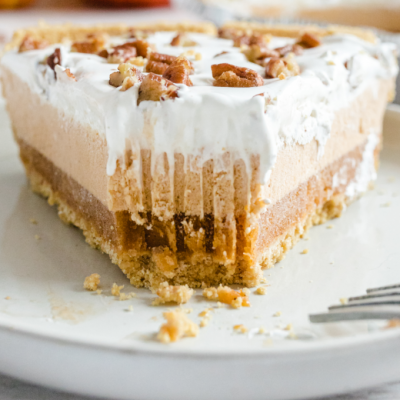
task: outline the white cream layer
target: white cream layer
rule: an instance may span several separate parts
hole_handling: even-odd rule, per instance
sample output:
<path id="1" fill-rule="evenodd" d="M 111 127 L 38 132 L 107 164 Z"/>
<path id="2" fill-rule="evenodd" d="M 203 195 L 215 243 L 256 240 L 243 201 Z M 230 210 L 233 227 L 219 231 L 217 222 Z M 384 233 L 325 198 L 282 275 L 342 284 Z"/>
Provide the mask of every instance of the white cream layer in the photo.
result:
<path id="1" fill-rule="evenodd" d="M 106 60 L 95 55 L 71 53 L 69 44 L 54 45 L 45 49 L 21 53 L 14 51 L 5 54 L 1 61 L 4 66 L 14 72 L 47 102 L 59 109 L 66 124 L 73 119 L 91 127 L 106 138 L 109 152 L 107 172 L 110 177 L 115 172 L 117 160 L 121 161 L 128 147 L 138 155 L 141 149 L 151 150 L 155 160 L 159 154 L 166 152 L 173 175 L 174 153 L 199 156 L 200 164 L 214 158 L 215 169 L 222 168 L 222 155 L 228 151 L 233 160 L 243 159 L 250 173 L 250 159 L 252 155 L 260 155 L 261 183 L 266 183 L 280 148 L 286 145 L 305 144 L 317 139 L 321 155 L 330 133 L 335 111 L 346 107 L 368 87 L 377 88 L 378 79 L 387 79 L 396 75 L 398 70 L 394 54 L 395 46 L 387 43 L 372 44 L 349 35 L 337 35 L 325 37 L 321 46 L 307 50 L 296 59 L 301 69 L 301 75 L 284 80 L 265 78 L 263 87 L 245 88 L 224 88 L 212 86 L 211 64 L 227 63 L 256 70 L 264 77 L 264 69 L 256 64 L 249 62 L 232 41 L 199 34 L 188 35 L 199 45 L 192 47 L 171 47 L 169 43 L 176 33 L 168 32 L 158 32 L 146 39 L 156 45 L 156 51 L 177 56 L 190 49 L 202 54 L 201 61 L 194 61 L 195 73 L 191 77 L 194 87 L 180 86 L 178 99 L 159 102 L 146 101 L 137 106 L 138 86 L 123 92 L 109 85 L 109 74 L 117 69 L 117 64 L 108 64 Z M 58 79 L 54 80 L 54 72 L 42 62 L 58 46 L 62 51 L 62 67 L 56 67 Z M 273 38 L 270 44 L 271 49 L 294 41 L 288 38 Z M 77 77 L 77 82 L 68 79 L 63 71 L 67 68 Z M 125 38 L 112 38 L 111 44 L 125 43 Z M 224 50 L 230 53 L 213 58 Z M 263 97 L 254 95 L 264 93 L 268 106 Z"/>

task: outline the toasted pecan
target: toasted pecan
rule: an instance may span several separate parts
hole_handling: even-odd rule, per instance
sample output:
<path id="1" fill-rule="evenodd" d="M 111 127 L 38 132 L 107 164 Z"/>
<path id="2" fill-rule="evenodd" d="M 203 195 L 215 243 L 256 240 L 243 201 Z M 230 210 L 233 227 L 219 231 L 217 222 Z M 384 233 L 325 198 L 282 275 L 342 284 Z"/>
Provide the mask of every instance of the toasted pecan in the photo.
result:
<path id="1" fill-rule="evenodd" d="M 150 53 L 147 65 L 146 66 L 146 72 L 152 72 L 156 74 L 162 75 L 167 70 L 168 66 L 172 64 L 177 58 L 177 57 L 170 55 L 158 53 Z"/>
<path id="2" fill-rule="evenodd" d="M 276 51 L 267 47 L 264 43 L 264 45 L 253 44 L 243 49 L 243 52 L 249 61 L 253 62 L 257 62 L 259 60 L 264 60 L 265 58 L 278 57 L 279 57 L 279 53 Z"/>
<path id="3" fill-rule="evenodd" d="M 171 41 L 170 45 L 173 46 L 185 46 L 183 47 L 195 46 L 198 44 L 197 43 L 188 38 L 187 34 L 185 33 L 178 33 Z"/>
<path id="4" fill-rule="evenodd" d="M 193 64 L 190 61 L 183 57 L 178 57 L 167 69 L 163 74 L 163 77 L 167 79 L 172 82 L 177 83 L 184 84 L 188 86 L 193 86 L 193 85 L 188 75 L 194 72 Z"/>
<path id="5" fill-rule="evenodd" d="M 321 40 L 314 34 L 307 32 L 305 32 L 301 37 L 297 43 L 303 47 L 308 48 L 312 48 L 317 47 L 321 45 Z"/>
<path id="6" fill-rule="evenodd" d="M 268 35 L 254 34 L 248 35 L 244 34 L 233 39 L 234 41 L 234 46 L 237 47 L 256 45 L 262 46 L 267 44 L 270 40 L 270 36 Z"/>
<path id="7" fill-rule="evenodd" d="M 19 47 L 19 52 L 23 52 L 27 51 L 34 50 L 42 49 L 48 46 L 48 42 L 44 40 L 38 39 L 34 39 L 28 35 L 26 35 L 22 41 Z"/>
<path id="8" fill-rule="evenodd" d="M 61 59 L 61 53 L 60 48 L 56 48 L 54 52 L 47 58 L 46 62 L 49 67 L 53 70 L 54 70 L 56 65 L 61 65 L 62 60 Z"/>
<path id="9" fill-rule="evenodd" d="M 124 44 L 113 47 L 112 51 L 108 53 L 107 61 L 110 63 L 125 63 L 129 60 L 136 57 L 137 55 L 137 49 L 128 42 Z"/>
<path id="10" fill-rule="evenodd" d="M 263 79 L 257 72 L 253 70 L 248 68 L 239 67 L 226 63 L 221 64 L 215 64 L 211 66 L 213 76 L 215 80 L 214 82 L 214 86 L 231 87 L 251 87 L 262 86 L 264 83 Z"/>
<path id="11" fill-rule="evenodd" d="M 71 47 L 71 51 L 76 52 L 90 54 L 96 54 L 100 52 L 105 48 L 106 40 L 106 36 L 101 34 L 93 34 L 88 36 L 85 41 L 77 42 L 72 43 Z"/>
<path id="12" fill-rule="evenodd" d="M 159 101 L 166 100 L 172 98 L 177 98 L 177 93 L 178 87 L 172 82 L 160 76 L 153 73 L 148 73 L 144 78 L 139 88 L 139 95 L 137 103 L 139 105 L 143 101 Z"/>
<path id="13" fill-rule="evenodd" d="M 266 78 L 274 78 L 285 79 L 292 76 L 299 75 L 300 69 L 297 63 L 292 56 L 285 58 L 271 58 L 267 64 L 265 70 L 266 74 Z"/>
<path id="14" fill-rule="evenodd" d="M 294 53 L 296 55 L 301 55 L 303 52 L 303 47 L 298 44 L 290 44 L 283 46 L 275 49 L 275 50 L 278 54 L 278 56 L 283 57 L 290 53 Z"/>
<path id="15" fill-rule="evenodd" d="M 118 87 L 124 84 L 125 80 L 129 77 L 129 84 L 126 82 L 124 91 L 125 90 L 130 87 L 137 83 L 142 81 L 144 77 L 140 70 L 139 70 L 129 63 L 123 63 L 118 66 L 118 71 L 112 73 L 110 76 L 109 84 L 115 87 Z M 131 85 L 128 87 L 126 86 Z"/>

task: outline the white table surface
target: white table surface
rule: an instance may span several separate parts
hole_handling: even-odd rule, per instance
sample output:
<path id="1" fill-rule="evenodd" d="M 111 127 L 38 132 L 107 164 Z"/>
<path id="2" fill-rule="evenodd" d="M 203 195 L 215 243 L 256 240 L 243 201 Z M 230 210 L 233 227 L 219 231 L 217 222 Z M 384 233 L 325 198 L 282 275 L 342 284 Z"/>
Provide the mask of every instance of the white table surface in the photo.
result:
<path id="1" fill-rule="evenodd" d="M 35 25 L 40 20 L 44 20 L 49 23 L 75 22 L 80 23 L 103 22 L 122 22 L 133 23 L 138 21 L 177 20 L 199 20 L 200 16 L 184 10 L 174 10 L 166 8 L 149 10 L 143 9 L 133 10 L 128 12 L 116 10 L 90 9 L 80 5 L 77 0 L 66 0 L 69 6 L 65 7 L 66 1 L 55 0 L 39 0 L 34 8 L 12 11 L 0 11 L 0 41 L 8 40 L 11 36 L 13 30 L 23 27 Z M 89 398 L 75 395 L 62 393 L 22 382 L 6 376 L 0 375 L 0 400 L 84 400 Z M 400 382 L 354 393 L 335 396 L 322 400 L 400 400 Z"/>

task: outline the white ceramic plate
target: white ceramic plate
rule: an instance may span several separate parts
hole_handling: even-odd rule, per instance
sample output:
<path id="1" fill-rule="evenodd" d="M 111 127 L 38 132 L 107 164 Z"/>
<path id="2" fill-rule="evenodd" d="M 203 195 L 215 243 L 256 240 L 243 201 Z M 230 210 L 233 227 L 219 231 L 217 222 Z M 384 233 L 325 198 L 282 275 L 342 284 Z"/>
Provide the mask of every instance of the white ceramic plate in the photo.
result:
<path id="1" fill-rule="evenodd" d="M 326 225 L 316 227 L 275 268 L 265 273 L 270 285 L 265 296 L 251 295 L 252 307 L 240 309 L 216 308 L 209 326 L 202 328 L 197 338 L 188 338 L 172 345 L 162 345 L 155 340 L 155 335 L 163 321 L 162 314 L 168 307 L 151 307 L 152 296 L 148 291 L 133 289 L 138 297 L 127 301 L 117 301 L 109 294 L 112 282 L 125 285 L 128 292 L 132 290 L 123 274 L 104 255 L 88 246 L 79 230 L 63 224 L 46 201 L 30 192 L 12 140 L 8 121 L 2 109 L 0 116 L 0 360 L 0 372 L 28 381 L 66 391 L 118 399 L 217 399 L 287 399 L 308 398 L 359 389 L 400 378 L 400 329 L 383 330 L 384 322 L 355 322 L 314 325 L 308 321 L 308 314 L 325 310 L 341 298 L 364 293 L 367 288 L 400 282 L 399 218 L 400 214 L 400 106 L 390 106 L 385 119 L 385 145 L 376 189 L 348 208 L 342 218 L 333 221 L 334 228 L 328 230 Z M 95 271 L 102 276 L 103 295 L 96 295 L 83 290 L 83 279 Z M 189 318 L 199 321 L 198 313 L 211 305 L 198 291 L 188 306 L 194 309 Z M 232 329 L 235 324 L 243 324 L 251 330 L 246 334 L 236 334 Z M 297 339 L 289 338 L 284 326 L 292 324 Z M 263 326 L 268 333 L 255 333 Z M 272 316 L 280 310 L 281 317 Z M 308 254 L 300 254 L 307 247 Z M 134 311 L 127 311 L 131 304 Z"/>

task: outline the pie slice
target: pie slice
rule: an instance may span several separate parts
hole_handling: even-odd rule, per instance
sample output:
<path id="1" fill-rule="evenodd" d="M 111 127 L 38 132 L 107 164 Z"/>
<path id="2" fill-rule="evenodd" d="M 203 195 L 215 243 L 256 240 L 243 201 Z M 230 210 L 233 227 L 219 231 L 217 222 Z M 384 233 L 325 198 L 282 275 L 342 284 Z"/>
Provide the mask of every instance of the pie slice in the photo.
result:
<path id="1" fill-rule="evenodd" d="M 230 23 L 218 30 L 208 22 L 133 26 L 43 26 L 16 32 L 0 63 L 2 83 L 21 157 L 33 190 L 57 205 L 61 219 L 80 228 L 89 244 L 108 254 L 135 286 L 158 287 L 163 282 L 199 287 L 222 284 L 256 285 L 261 281 L 263 269 L 273 267 L 310 227 L 340 216 L 346 205 L 363 193 L 375 178 L 381 144 L 382 121 L 386 105 L 393 97 L 397 68 L 394 44 L 380 43 L 370 31 L 342 27 L 320 28 L 313 26 L 271 26 L 256 24 Z"/>

